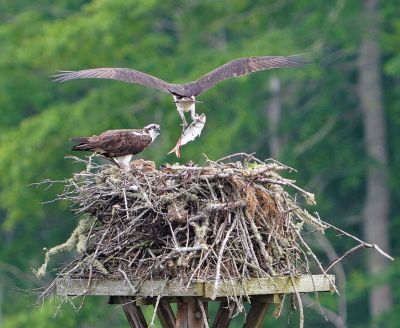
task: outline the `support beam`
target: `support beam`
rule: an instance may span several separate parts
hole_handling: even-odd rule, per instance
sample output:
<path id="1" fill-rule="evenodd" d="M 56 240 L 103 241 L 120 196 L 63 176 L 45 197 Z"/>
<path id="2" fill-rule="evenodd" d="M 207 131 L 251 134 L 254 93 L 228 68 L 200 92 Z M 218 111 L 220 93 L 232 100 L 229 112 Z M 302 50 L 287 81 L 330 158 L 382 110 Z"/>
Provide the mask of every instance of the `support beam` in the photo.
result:
<path id="1" fill-rule="evenodd" d="M 175 328 L 188 328 L 188 303 L 186 303 L 182 301 L 178 301 L 177 305 L 176 322 Z"/>
<path id="2" fill-rule="evenodd" d="M 175 328 L 204 328 L 205 326 L 204 321 L 200 307 L 195 298 L 187 298 L 183 299 L 179 299 L 177 305 L 176 324 Z M 208 307 L 204 307 L 205 310 Z"/>
<path id="3" fill-rule="evenodd" d="M 152 297 L 156 295 L 175 297 L 199 297 L 210 298 L 214 293 L 215 281 L 211 280 L 190 284 L 189 288 L 177 281 L 172 281 L 168 282 L 161 280 L 135 281 L 131 281 L 131 285 L 138 285 L 138 291 L 133 291 L 131 286 L 124 280 L 116 280 L 92 279 L 87 290 L 88 283 L 88 279 L 74 279 L 60 278 L 56 280 L 56 294 L 61 296 L 90 295 Z M 242 280 L 235 279 L 220 283 L 216 292 L 216 296 L 222 298 L 228 295 L 247 296 L 251 295 L 293 293 L 294 289 L 288 276 L 276 276 L 278 277 L 260 278 L 254 278 Z M 331 285 L 329 280 L 335 281 L 335 275 L 329 275 L 329 279 L 325 275 L 300 275 L 295 278 L 297 291 L 302 293 L 306 292 L 331 291 Z"/>
<path id="4" fill-rule="evenodd" d="M 212 328 L 228 328 L 232 318 L 232 316 L 236 309 L 236 304 L 233 302 L 222 301 L 220 304 L 219 308 L 214 321 Z"/>
<path id="5" fill-rule="evenodd" d="M 160 321 L 162 328 L 175 328 L 175 324 L 176 320 L 175 321 L 175 316 L 171 307 L 170 302 L 167 300 L 168 299 L 164 297 L 160 299 L 157 309 L 157 315 Z"/>
<path id="6" fill-rule="evenodd" d="M 247 315 L 246 318 L 243 328 L 261 328 L 267 311 L 269 306 L 269 303 L 263 303 L 256 301 L 255 301 L 251 306 L 250 310 Z"/>
<path id="7" fill-rule="evenodd" d="M 227 297 L 233 295 L 250 297 L 252 304 L 243 328 L 261 328 L 268 306 L 272 303 L 277 304 L 281 303 L 280 294 L 290 294 L 294 292 L 289 276 L 278 276 L 265 278 L 255 278 L 240 280 L 221 281 L 215 292 L 215 281 L 197 281 L 186 288 L 186 285 L 176 281 L 149 280 L 136 283 L 132 281 L 130 286 L 125 280 L 107 280 L 93 279 L 88 289 L 88 281 L 84 279 L 71 279 L 61 278 L 56 280 L 56 294 L 60 296 L 85 295 L 110 295 L 110 304 L 122 304 L 124 310 L 131 327 L 140 328 L 148 327 L 139 305 L 154 305 L 158 296 L 162 296 L 157 309 L 157 314 L 163 328 L 201 328 L 208 327 L 208 306 L 207 302 L 211 301 L 210 295 L 216 295 L 218 301 L 222 301 L 214 322 L 211 328 L 228 328 L 231 321 L 231 317 L 237 308 L 233 302 L 227 303 Z M 301 293 L 324 291 L 332 291 L 331 281 L 335 281 L 335 275 L 300 275 L 295 277 L 296 290 Z M 177 302 L 176 319 L 170 304 Z M 132 290 L 132 285 L 138 286 L 138 290 Z M 203 312 L 207 319 L 203 320 Z M 134 297 L 139 298 L 136 302 Z"/>
<path id="8" fill-rule="evenodd" d="M 125 296 L 119 296 L 118 298 L 118 302 L 123 305 L 123 309 L 130 325 L 130 327 L 135 328 L 147 328 L 147 324 L 143 314 L 140 307 L 136 305 L 135 301 L 133 298 Z"/>
<path id="9" fill-rule="evenodd" d="M 203 319 L 201 311 L 197 302 L 196 299 L 192 298 L 188 303 L 188 310 L 187 314 L 188 318 L 188 328 L 204 328 L 204 319 Z"/>

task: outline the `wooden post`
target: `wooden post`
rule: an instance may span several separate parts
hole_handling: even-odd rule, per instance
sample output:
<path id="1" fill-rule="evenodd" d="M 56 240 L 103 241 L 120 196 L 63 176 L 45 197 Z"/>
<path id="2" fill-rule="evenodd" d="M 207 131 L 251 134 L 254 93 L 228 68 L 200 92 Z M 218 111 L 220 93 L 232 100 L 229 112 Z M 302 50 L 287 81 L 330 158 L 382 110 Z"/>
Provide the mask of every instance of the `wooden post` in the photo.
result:
<path id="1" fill-rule="evenodd" d="M 195 298 L 190 298 L 188 299 L 178 299 L 177 310 L 176 320 L 176 324 L 175 328 L 204 328 L 204 322 L 201 311 L 197 302 Z"/>
<path id="2" fill-rule="evenodd" d="M 251 301 L 252 303 L 249 311 L 246 317 L 245 322 L 243 326 L 243 328 L 261 328 L 265 317 L 266 311 L 267 311 L 270 304 L 270 303 L 265 302 L 265 298 L 261 297 L 252 297 Z"/>
<path id="3" fill-rule="evenodd" d="M 123 309 L 130 325 L 130 327 L 135 328 L 147 328 L 147 324 L 143 314 L 141 310 L 140 306 L 136 305 L 135 301 L 133 298 L 124 296 L 119 296 L 118 298 L 118 302 L 123 305 Z"/>
<path id="4" fill-rule="evenodd" d="M 182 301 L 178 300 L 177 304 L 176 323 L 175 328 L 187 328 L 188 326 L 188 314 L 187 316 L 188 308 L 188 304 Z"/>
<path id="5" fill-rule="evenodd" d="M 236 308 L 236 304 L 233 302 L 221 301 L 220 304 L 219 308 L 214 321 L 212 328 L 225 328 L 229 327 L 230 322 L 232 318 L 232 316 Z"/>
<path id="6" fill-rule="evenodd" d="M 163 328 L 175 328 L 175 322 L 176 322 L 174 313 L 168 300 L 164 297 L 162 297 L 159 302 L 157 309 L 157 315 Z"/>

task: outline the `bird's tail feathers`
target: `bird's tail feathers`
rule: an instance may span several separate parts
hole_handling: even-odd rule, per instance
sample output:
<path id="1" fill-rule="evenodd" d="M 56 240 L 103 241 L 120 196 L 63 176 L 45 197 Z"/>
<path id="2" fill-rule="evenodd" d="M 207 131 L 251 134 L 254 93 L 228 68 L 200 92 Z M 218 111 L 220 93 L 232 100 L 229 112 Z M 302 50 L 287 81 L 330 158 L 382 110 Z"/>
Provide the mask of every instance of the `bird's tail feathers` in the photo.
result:
<path id="1" fill-rule="evenodd" d="M 73 142 L 77 144 L 72 147 L 72 150 L 90 150 L 92 147 L 88 145 L 88 138 L 86 137 L 78 137 L 70 139 Z"/>
<path id="2" fill-rule="evenodd" d="M 87 143 L 89 138 L 87 137 L 75 137 L 73 138 L 72 138 L 69 140 L 75 143 Z"/>

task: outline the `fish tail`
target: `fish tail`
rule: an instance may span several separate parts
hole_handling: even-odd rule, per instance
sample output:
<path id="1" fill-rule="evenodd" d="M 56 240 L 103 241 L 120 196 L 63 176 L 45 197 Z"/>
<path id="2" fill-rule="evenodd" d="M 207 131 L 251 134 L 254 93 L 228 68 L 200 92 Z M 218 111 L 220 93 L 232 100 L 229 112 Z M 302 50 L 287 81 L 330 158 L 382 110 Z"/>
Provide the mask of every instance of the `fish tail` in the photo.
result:
<path id="1" fill-rule="evenodd" d="M 179 158 L 180 158 L 180 153 L 181 139 L 179 139 L 178 143 L 176 145 L 168 154 L 170 154 L 174 152 L 175 152 L 176 157 Z"/>
<path id="2" fill-rule="evenodd" d="M 175 153 L 176 157 L 179 158 L 180 158 L 180 147 L 177 146 L 179 145 L 175 146 L 169 153 L 168 151 L 168 154 Z"/>
<path id="3" fill-rule="evenodd" d="M 175 146 L 172 150 L 167 153 L 170 154 L 174 152 L 176 153 L 177 149 L 177 146 Z"/>
<path id="4" fill-rule="evenodd" d="M 182 139 L 181 137 L 178 141 L 177 146 L 176 144 L 175 154 L 177 158 L 180 158 L 180 150 Z"/>

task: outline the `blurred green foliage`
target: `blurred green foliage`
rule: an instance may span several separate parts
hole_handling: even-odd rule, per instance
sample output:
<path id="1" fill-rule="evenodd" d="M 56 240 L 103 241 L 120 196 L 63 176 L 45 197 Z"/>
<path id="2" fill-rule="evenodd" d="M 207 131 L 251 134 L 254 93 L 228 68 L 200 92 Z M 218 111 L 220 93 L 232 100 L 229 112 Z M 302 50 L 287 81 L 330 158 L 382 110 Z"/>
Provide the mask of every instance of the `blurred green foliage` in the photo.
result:
<path id="1" fill-rule="evenodd" d="M 367 157 L 364 150 L 362 125 L 356 91 L 357 73 L 357 52 L 360 42 L 360 1 L 260 0 L 205 1 L 117 0 L 60 0 L 54 1 L 2 0 L 0 4 L 0 246 L 0 326 L 9 327 L 122 327 L 126 325 L 120 309 L 116 311 L 103 300 L 89 299 L 82 311 L 76 313 L 71 305 L 63 303 L 56 319 L 52 318 L 59 305 L 49 303 L 39 309 L 32 308 L 38 288 L 47 283 L 34 280 L 29 268 L 39 266 L 43 258 L 42 247 L 50 247 L 66 239 L 76 222 L 65 203 L 41 204 L 56 197 L 57 187 L 48 189 L 31 185 L 44 179 L 61 179 L 82 168 L 64 157 L 70 153 L 69 137 L 89 135 L 113 128 L 137 128 L 153 122 L 161 125 L 161 136 L 142 156 L 159 164 L 177 159 L 166 155 L 178 138 L 180 121 L 169 96 L 137 85 L 129 85 L 114 81 L 82 80 L 60 84 L 52 83 L 49 77 L 58 70 L 75 70 L 102 66 L 131 67 L 160 77 L 171 82 L 187 82 L 236 57 L 260 55 L 285 55 L 306 53 L 312 57 L 313 63 L 303 68 L 269 71 L 222 83 L 201 96 L 197 111 L 208 115 L 207 124 L 200 139 L 184 147 L 182 161 L 203 161 L 202 152 L 214 160 L 234 152 L 257 152 L 259 158 L 270 157 L 269 142 L 271 135 L 266 111 L 271 101 L 269 82 L 272 76 L 278 77 L 282 85 L 282 119 L 278 128 L 280 138 L 284 141 L 279 160 L 299 170 L 293 177 L 317 195 L 318 211 L 323 218 L 361 236 L 361 211 L 364 199 Z M 383 54 L 382 72 L 390 158 L 390 183 L 392 200 L 399 199 L 400 165 L 400 10 L 396 0 L 381 2 L 381 43 Z M 395 305 L 387 317 L 385 327 L 395 327 L 400 318 L 399 264 L 395 264 L 385 277 L 366 277 L 363 252 L 346 261 L 349 327 L 364 327 L 372 320 L 366 315 L 368 291 L 373 284 L 388 282 L 393 286 Z M 400 254 L 400 240 L 396 232 L 400 227 L 399 203 L 394 201 L 391 211 L 393 255 Z M 307 327 L 331 326 L 322 317 L 306 309 Z M 297 315 L 286 313 L 275 324 L 286 327 L 297 322 Z M 339 254 L 352 245 L 346 240 L 331 238 Z M 323 303 L 335 311 L 337 296 L 322 296 Z M 71 254 L 58 257 L 59 263 L 68 260 Z M 319 131 L 324 131 L 323 137 L 317 138 Z"/>

